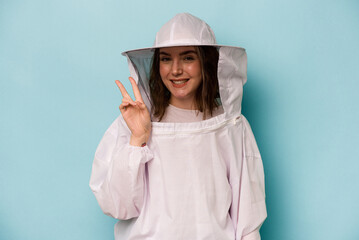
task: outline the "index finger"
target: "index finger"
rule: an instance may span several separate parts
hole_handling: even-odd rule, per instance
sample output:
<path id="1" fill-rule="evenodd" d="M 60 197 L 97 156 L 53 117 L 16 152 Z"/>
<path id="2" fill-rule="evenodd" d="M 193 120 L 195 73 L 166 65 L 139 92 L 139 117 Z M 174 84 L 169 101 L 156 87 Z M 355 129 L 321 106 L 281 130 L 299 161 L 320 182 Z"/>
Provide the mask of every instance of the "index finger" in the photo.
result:
<path id="1" fill-rule="evenodd" d="M 115 82 L 120 90 L 123 97 L 123 98 L 128 97 L 126 98 L 131 98 L 130 96 L 123 85 L 119 80 L 116 80 Z"/>
<path id="2" fill-rule="evenodd" d="M 135 81 L 132 77 L 129 77 L 129 79 L 131 83 L 133 90 L 136 101 L 144 102 L 143 101 L 143 100 L 139 89 Z"/>

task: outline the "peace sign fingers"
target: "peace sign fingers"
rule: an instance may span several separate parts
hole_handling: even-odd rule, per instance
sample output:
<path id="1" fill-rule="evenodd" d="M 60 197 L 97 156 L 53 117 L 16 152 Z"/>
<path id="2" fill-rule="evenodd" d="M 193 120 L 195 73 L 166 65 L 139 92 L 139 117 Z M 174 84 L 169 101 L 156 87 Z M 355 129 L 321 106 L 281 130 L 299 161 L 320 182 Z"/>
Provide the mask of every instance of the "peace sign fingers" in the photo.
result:
<path id="1" fill-rule="evenodd" d="M 135 81 L 132 77 L 129 77 L 129 79 L 131 83 L 135 98 L 135 101 L 138 101 L 143 103 L 143 100 L 139 89 Z M 123 85 L 119 80 L 117 80 L 115 81 L 118 87 L 119 88 L 124 99 L 129 100 L 131 99 L 132 100 L 130 96 Z"/>
<path id="2" fill-rule="evenodd" d="M 131 132 L 131 137 L 130 144 L 136 146 L 141 146 L 142 143 L 147 142 L 151 131 L 151 121 L 150 114 L 146 106 L 143 101 L 140 91 L 134 79 L 131 76 L 129 79 L 131 83 L 135 98 L 135 102 L 131 97 L 126 90 L 122 83 L 118 80 L 115 81 L 123 96 L 121 105 L 119 106 L 122 116 Z"/>

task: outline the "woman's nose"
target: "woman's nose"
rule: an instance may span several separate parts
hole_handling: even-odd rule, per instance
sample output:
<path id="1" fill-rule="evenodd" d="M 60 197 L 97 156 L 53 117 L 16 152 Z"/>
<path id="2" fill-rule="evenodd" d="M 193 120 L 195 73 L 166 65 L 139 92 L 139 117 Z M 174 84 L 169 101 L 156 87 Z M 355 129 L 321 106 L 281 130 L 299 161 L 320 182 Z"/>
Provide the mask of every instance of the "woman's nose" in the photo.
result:
<path id="1" fill-rule="evenodd" d="M 179 75 L 183 73 L 183 70 L 181 62 L 177 60 L 174 60 L 172 66 L 172 74 L 176 76 L 177 75 Z"/>

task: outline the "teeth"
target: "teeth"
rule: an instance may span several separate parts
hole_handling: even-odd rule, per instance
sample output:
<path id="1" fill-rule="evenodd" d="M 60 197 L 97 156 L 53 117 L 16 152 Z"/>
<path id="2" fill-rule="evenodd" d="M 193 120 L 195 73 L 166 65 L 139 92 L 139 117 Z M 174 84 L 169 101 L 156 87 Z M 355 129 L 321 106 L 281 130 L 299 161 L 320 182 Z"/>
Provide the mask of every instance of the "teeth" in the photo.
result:
<path id="1" fill-rule="evenodd" d="M 182 84 L 188 81 L 189 80 L 182 80 L 176 81 L 172 80 L 173 83 L 176 84 Z"/>

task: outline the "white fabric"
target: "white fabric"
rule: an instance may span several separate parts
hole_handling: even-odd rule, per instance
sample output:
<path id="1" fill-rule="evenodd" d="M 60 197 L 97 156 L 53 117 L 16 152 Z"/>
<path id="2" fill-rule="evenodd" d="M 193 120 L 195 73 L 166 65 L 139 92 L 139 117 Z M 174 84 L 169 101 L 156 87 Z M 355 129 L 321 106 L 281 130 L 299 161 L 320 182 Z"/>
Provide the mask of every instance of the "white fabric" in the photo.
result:
<path id="1" fill-rule="evenodd" d="M 261 239 L 258 231 L 266 216 L 263 164 L 251 128 L 241 112 L 242 87 L 246 80 L 246 55 L 244 49 L 223 46 L 219 46 L 218 76 L 221 100 L 224 112 L 217 116 L 200 122 L 180 123 L 152 122 L 152 134 L 146 147 L 129 146 L 130 132 L 121 116 L 117 118 L 106 132 L 95 154 L 90 185 L 102 209 L 106 214 L 119 219 L 134 219 L 129 222 L 118 221 L 115 228 L 116 239 L 132 240 L 203 239 L 224 240 Z M 148 93 L 148 74 L 152 50 L 145 49 L 124 53 L 128 57 L 131 76 L 137 81 L 146 105 L 151 109 L 151 100 Z M 193 24 L 208 27 L 190 14 L 178 14 L 167 27 L 190 28 L 185 19 L 192 19 Z M 193 28 L 192 34 L 193 42 L 204 41 L 196 38 L 197 28 Z M 167 44 L 172 45 L 170 40 Z"/>
<path id="2" fill-rule="evenodd" d="M 196 110 L 191 110 L 178 108 L 170 104 L 169 105 L 166 109 L 166 111 L 161 121 L 162 122 L 174 122 L 178 123 L 191 122 L 196 122 L 204 120 L 203 117 L 203 112 L 200 112 Z M 214 117 L 224 113 L 222 105 L 217 108 L 213 110 L 212 116 L 208 116 L 207 119 L 211 117 Z M 154 121 L 158 122 L 157 120 Z"/>

